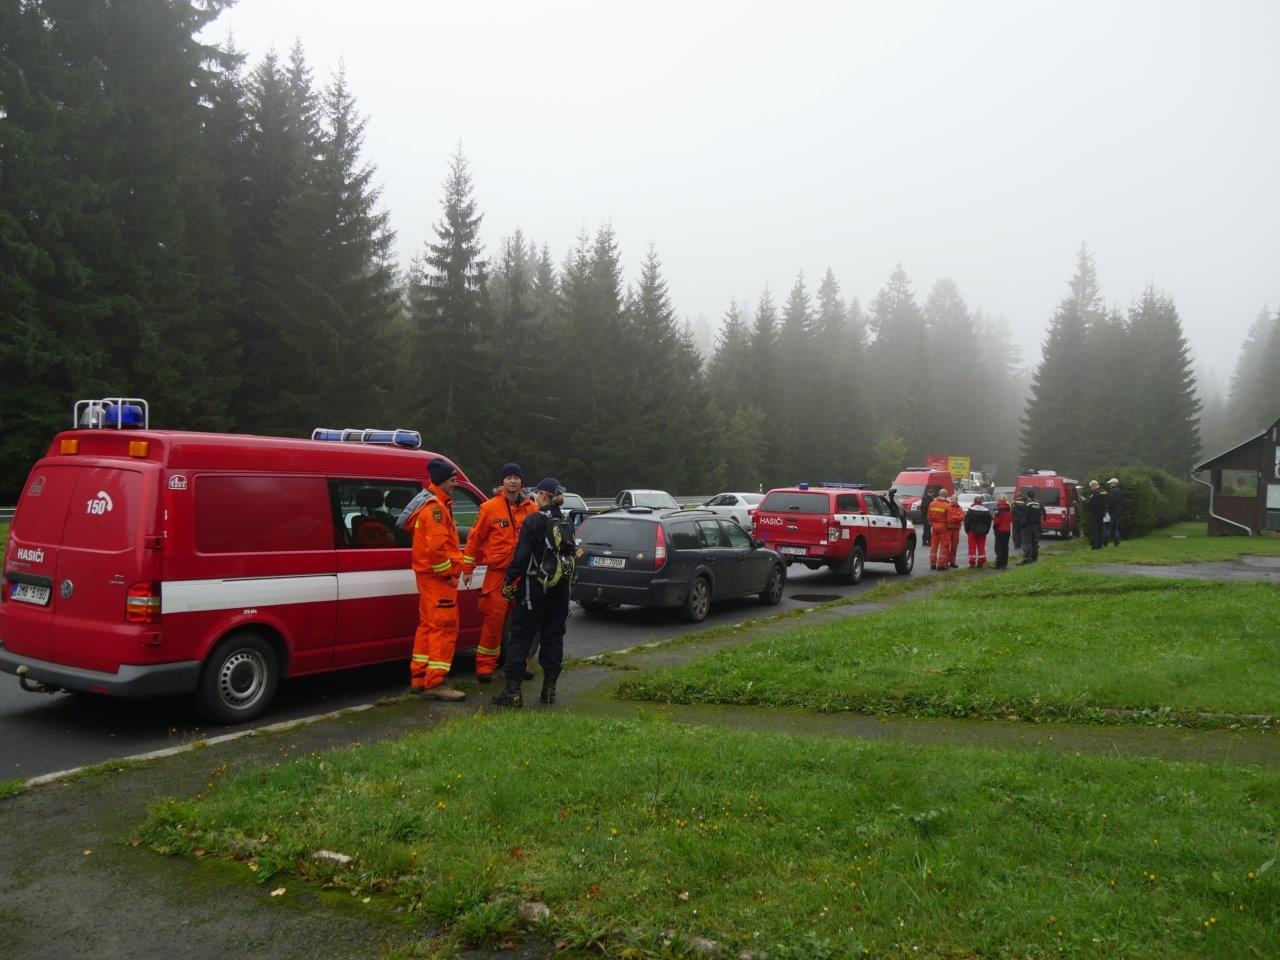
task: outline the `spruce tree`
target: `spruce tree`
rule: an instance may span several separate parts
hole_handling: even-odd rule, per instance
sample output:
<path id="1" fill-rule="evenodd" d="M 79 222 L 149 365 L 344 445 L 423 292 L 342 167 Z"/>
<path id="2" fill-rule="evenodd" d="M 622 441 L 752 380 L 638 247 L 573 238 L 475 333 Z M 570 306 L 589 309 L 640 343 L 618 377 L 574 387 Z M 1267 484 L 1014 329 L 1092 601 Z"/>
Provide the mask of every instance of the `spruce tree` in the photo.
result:
<path id="1" fill-rule="evenodd" d="M 886 286 L 880 290 L 872 305 L 869 326 L 873 339 L 867 350 L 869 379 L 878 422 L 898 436 L 912 438 L 932 429 L 932 424 L 918 421 L 927 405 L 919 402 L 919 393 L 927 379 L 927 371 L 921 368 L 922 359 L 927 364 L 928 353 L 924 342 L 925 330 L 923 316 L 914 298 L 910 279 L 900 262 L 895 267 Z"/>
<path id="2" fill-rule="evenodd" d="M 1228 442 L 1243 440 L 1256 425 L 1258 429 L 1280 416 L 1280 403 L 1275 399 L 1274 380 L 1266 380 L 1263 371 L 1268 366 L 1269 354 L 1274 336 L 1280 328 L 1280 310 L 1273 316 L 1265 304 L 1247 332 L 1230 385 L 1227 404 L 1229 422 L 1235 425 L 1231 432 L 1242 436 L 1227 438 Z"/>
<path id="3" fill-rule="evenodd" d="M 632 448 L 635 410 L 629 399 L 639 372 L 631 354 L 634 343 L 624 319 L 620 255 L 612 226 L 601 225 L 594 238 L 583 235 L 567 258 L 560 277 L 565 320 L 564 331 L 566 368 L 571 370 L 570 401 L 556 427 L 568 438 L 562 480 L 579 486 L 577 478 L 595 478 L 592 495 L 599 496 L 642 481 L 629 474 L 627 466 Z"/>
<path id="4" fill-rule="evenodd" d="M 441 218 L 434 227 L 436 239 L 429 242 L 410 306 L 415 330 L 414 361 L 422 379 L 415 385 L 415 405 L 430 447 L 448 452 L 462 463 L 480 463 L 492 460 L 492 434 L 475 428 L 493 413 L 494 388 L 492 322 L 486 294 L 487 265 L 478 236 L 482 215 L 478 212 L 467 162 L 459 149 L 453 156 L 445 183 Z"/>
<path id="5" fill-rule="evenodd" d="M 825 465 L 821 452 L 823 439 L 817 426 L 817 419 L 807 414 L 815 382 L 821 376 L 818 367 L 818 349 L 815 337 L 815 319 L 803 272 L 799 272 L 783 308 L 779 339 L 779 364 L 781 388 L 778 394 L 780 420 L 790 426 L 778 438 L 779 465 L 790 475 L 816 478 Z"/>
<path id="6" fill-rule="evenodd" d="M 1069 285 L 1070 293 L 1060 303 L 1045 334 L 1041 358 L 1034 374 L 1023 420 L 1021 469 L 1053 469 L 1076 472 L 1088 463 L 1090 438 L 1096 435 L 1095 418 L 1104 399 L 1095 396 L 1091 362 L 1094 358 L 1087 340 L 1091 331 L 1105 319 L 1092 258 L 1083 244 L 1077 258 L 1076 271 Z"/>
<path id="7" fill-rule="evenodd" d="M 782 388 L 782 375 L 777 310 L 767 286 L 762 292 L 753 320 L 750 342 L 750 360 L 753 380 L 762 399 L 762 406 L 767 406 L 764 452 L 765 475 L 763 479 L 766 488 L 796 481 L 788 464 L 783 462 L 782 418 L 773 399 L 778 397 Z"/>
<path id="8" fill-rule="evenodd" d="M 1176 307 L 1169 297 L 1157 294 L 1149 285 L 1138 303 L 1129 310 L 1129 332 L 1140 362 L 1135 362 L 1128 368 L 1132 386 L 1130 391 L 1132 460 L 1167 471 L 1176 477 L 1186 478 L 1200 448 L 1198 417 L 1201 405 L 1197 394 L 1189 344 L 1184 336 Z"/>

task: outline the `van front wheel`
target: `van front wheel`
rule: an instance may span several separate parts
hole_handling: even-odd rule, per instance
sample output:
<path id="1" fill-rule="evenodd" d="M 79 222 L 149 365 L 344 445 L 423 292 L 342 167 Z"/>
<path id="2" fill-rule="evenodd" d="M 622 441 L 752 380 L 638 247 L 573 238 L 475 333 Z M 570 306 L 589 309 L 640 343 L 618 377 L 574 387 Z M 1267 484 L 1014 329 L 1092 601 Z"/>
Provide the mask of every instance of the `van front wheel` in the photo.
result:
<path id="1" fill-rule="evenodd" d="M 218 645 L 205 663 L 195 697 L 197 710 L 208 720 L 226 724 L 245 722 L 255 719 L 264 712 L 274 697 L 279 681 L 279 666 L 275 652 L 265 639 L 255 633 L 239 633 L 228 637 Z"/>

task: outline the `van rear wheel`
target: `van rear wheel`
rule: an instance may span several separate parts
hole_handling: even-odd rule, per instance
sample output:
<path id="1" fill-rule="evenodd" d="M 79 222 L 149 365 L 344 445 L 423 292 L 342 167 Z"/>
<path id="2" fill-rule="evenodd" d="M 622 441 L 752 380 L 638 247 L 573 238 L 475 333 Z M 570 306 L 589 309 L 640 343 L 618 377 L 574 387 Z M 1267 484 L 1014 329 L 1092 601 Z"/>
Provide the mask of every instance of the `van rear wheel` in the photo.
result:
<path id="1" fill-rule="evenodd" d="M 204 665 L 195 697 L 197 711 L 210 721 L 227 724 L 245 722 L 255 719 L 263 714 L 273 699 L 279 682 L 280 669 L 275 651 L 263 637 L 254 633 L 244 632 L 229 636 L 217 646 Z"/>

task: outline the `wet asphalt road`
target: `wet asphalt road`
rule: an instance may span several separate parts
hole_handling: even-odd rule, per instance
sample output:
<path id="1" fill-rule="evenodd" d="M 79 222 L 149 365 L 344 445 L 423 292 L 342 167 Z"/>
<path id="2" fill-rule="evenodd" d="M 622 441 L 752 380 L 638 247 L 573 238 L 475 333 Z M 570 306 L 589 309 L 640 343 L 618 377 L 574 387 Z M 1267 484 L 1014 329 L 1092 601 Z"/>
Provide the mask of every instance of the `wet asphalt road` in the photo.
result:
<path id="1" fill-rule="evenodd" d="M 260 721 L 238 727 L 209 727 L 196 717 L 186 697 L 143 700 L 116 700 L 89 694 L 33 694 L 22 691 L 13 677 L 0 673 L 0 780 L 28 778 L 184 744 L 195 739 L 322 714 L 404 693 L 407 683 L 407 666 L 402 662 L 283 682 L 272 707 Z M 566 637 L 566 658 L 581 658 L 675 637 L 697 629 L 705 629 L 852 596 L 874 588 L 879 583 L 900 580 L 890 564 L 868 563 L 862 585 L 845 585 L 832 571 L 791 566 L 783 601 L 776 607 L 765 607 L 753 598 L 715 604 L 706 622 L 695 628 L 680 619 L 678 612 L 626 607 L 590 618 L 573 604 Z M 473 667 L 467 654 L 454 665 L 460 680 L 470 681 Z M 910 576 L 930 576 L 926 554 L 918 551 L 916 568 Z"/>

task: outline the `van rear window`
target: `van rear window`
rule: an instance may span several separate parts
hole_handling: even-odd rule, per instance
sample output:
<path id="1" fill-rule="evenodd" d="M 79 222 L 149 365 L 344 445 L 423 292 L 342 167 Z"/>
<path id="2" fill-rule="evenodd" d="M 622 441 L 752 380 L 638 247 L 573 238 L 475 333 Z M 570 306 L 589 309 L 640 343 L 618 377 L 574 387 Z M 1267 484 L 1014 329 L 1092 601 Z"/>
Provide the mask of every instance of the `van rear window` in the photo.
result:
<path id="1" fill-rule="evenodd" d="M 80 468 L 67 512 L 62 547 L 106 551 L 121 551 L 134 546 L 143 532 L 140 528 L 143 505 L 143 478 L 141 472 L 110 467 L 84 467 Z"/>
<path id="2" fill-rule="evenodd" d="M 802 491 L 774 491 L 767 494 L 757 511 L 764 512 L 816 514 L 828 514 L 830 502 L 828 494 Z"/>
<path id="3" fill-rule="evenodd" d="M 322 477 L 206 475 L 197 477 L 195 483 L 195 521 L 196 549 L 202 553 L 250 553 L 331 550 L 335 547 L 335 532 L 327 482 Z"/>

